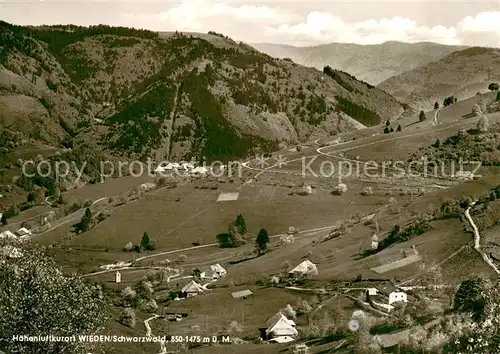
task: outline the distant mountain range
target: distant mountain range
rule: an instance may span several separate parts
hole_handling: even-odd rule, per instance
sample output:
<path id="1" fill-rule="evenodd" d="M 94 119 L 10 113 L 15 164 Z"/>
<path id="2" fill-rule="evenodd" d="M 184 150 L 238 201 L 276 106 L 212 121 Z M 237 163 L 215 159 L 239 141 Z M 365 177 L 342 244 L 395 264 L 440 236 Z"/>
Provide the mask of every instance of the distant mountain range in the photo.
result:
<path id="1" fill-rule="evenodd" d="M 377 86 L 396 98 L 416 109 L 432 109 L 434 102 L 438 101 L 441 106 L 446 97 L 453 95 L 460 100 L 473 96 L 478 92 L 484 92 L 488 90 L 488 85 L 493 82 L 500 82 L 500 49 L 494 48 L 473 47 L 452 53 L 435 62 L 430 63 L 390 78 Z"/>
<path id="2" fill-rule="evenodd" d="M 378 84 L 391 77 L 440 59 L 456 51 L 466 49 L 466 46 L 450 46 L 427 42 L 415 43 L 406 43 L 394 41 L 390 41 L 382 44 L 372 45 L 363 45 L 343 43 L 335 43 L 305 47 L 298 47 L 287 45 L 262 43 L 250 44 L 256 49 L 277 58 L 289 58 L 298 64 L 310 67 L 314 67 L 320 70 L 327 65 L 335 69 L 345 71 L 359 79 L 374 85 Z"/>

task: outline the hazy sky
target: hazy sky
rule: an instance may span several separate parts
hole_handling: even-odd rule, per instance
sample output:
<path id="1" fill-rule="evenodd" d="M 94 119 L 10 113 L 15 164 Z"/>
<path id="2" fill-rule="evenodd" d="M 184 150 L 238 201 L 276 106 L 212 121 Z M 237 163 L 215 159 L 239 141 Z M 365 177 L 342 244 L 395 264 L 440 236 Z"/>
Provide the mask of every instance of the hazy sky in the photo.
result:
<path id="1" fill-rule="evenodd" d="M 101 23 L 163 31 L 183 31 L 206 32 L 213 29 L 235 39 L 253 43 L 264 42 L 298 45 L 310 45 L 332 42 L 347 42 L 363 44 L 375 44 L 390 40 L 414 42 L 419 41 L 432 41 L 445 44 L 457 44 L 491 46 L 500 47 L 500 1 L 418 1 L 405 0 L 380 2 L 374 1 L 328 1 L 316 2 L 281 0 L 269 2 L 196 0 L 184 1 L 65 1 L 44 0 L 40 1 L 0 1 L 0 19 L 17 24 L 73 24 L 88 25 Z"/>

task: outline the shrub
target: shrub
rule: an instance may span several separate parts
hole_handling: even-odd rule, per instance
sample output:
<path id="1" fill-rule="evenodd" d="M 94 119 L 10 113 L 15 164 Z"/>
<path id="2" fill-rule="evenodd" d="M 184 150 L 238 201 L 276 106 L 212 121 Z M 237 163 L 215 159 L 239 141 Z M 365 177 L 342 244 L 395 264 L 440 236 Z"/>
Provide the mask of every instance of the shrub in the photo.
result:
<path id="1" fill-rule="evenodd" d="M 419 114 L 419 122 L 422 122 L 426 120 L 427 118 L 425 113 L 422 109 Z"/>
<path id="2" fill-rule="evenodd" d="M 123 309 L 119 319 L 119 322 L 126 326 L 131 328 L 135 327 L 136 322 L 136 318 L 135 313 L 133 309 L 129 307 Z"/>
<path id="3" fill-rule="evenodd" d="M 456 292 L 454 297 L 453 306 L 456 311 L 465 312 L 473 312 L 476 316 L 480 316 L 483 309 L 482 296 L 487 286 L 487 281 L 480 277 L 476 276 L 472 276 L 462 282 Z"/>
<path id="4" fill-rule="evenodd" d="M 443 102 L 443 106 L 445 106 L 445 107 L 457 102 L 457 98 L 453 96 L 450 96 L 446 98 Z"/>
<path id="5" fill-rule="evenodd" d="M 293 308 L 290 304 L 287 304 L 281 311 L 287 318 L 291 319 L 295 319 L 297 315 L 296 311 Z"/>
<path id="6" fill-rule="evenodd" d="M 130 302 L 134 300 L 135 299 L 137 294 L 136 291 L 129 286 L 128 286 L 122 290 L 121 295 L 123 299 L 124 300 Z"/>
<path id="7" fill-rule="evenodd" d="M 373 188 L 369 186 L 365 187 L 364 187 L 362 192 L 360 193 L 364 196 L 368 196 L 373 194 Z"/>

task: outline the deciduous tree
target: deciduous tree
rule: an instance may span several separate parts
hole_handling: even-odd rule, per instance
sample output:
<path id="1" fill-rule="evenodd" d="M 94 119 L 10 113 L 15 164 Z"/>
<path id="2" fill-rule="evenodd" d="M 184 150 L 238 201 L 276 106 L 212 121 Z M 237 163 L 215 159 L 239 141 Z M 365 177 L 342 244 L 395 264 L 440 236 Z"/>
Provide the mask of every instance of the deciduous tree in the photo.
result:
<path id="1" fill-rule="evenodd" d="M 269 238 L 268 233 L 266 229 L 261 229 L 258 234 L 255 242 L 255 246 L 259 256 L 267 250 L 267 245 L 269 241 Z"/>
<path id="2" fill-rule="evenodd" d="M 426 120 L 427 118 L 425 113 L 422 109 L 419 114 L 419 121 L 421 122 Z"/>
<path id="3" fill-rule="evenodd" d="M 20 248 L 21 257 L 0 259 L 0 312 L 1 316 L 0 329 L 2 340 L 0 345 L 7 353 L 34 354 L 57 353 L 82 353 L 95 352 L 89 343 L 77 341 L 71 342 L 62 342 L 46 341 L 40 342 L 14 341 L 13 336 L 21 334 L 28 334 L 32 336 L 44 336 L 51 335 L 56 336 L 91 335 L 98 334 L 102 329 L 107 317 L 107 304 L 100 286 L 90 286 L 79 277 L 67 274 L 55 264 L 54 260 L 50 258 L 40 248 Z"/>

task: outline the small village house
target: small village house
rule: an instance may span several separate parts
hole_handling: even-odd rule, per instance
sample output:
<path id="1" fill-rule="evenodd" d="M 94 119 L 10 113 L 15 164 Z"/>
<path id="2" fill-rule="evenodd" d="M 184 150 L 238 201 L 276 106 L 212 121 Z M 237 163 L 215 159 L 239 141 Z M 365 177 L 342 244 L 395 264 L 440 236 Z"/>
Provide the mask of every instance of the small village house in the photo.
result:
<path id="1" fill-rule="evenodd" d="M 398 289 L 389 293 L 389 302 L 388 300 L 389 305 L 390 305 L 396 302 L 408 302 L 406 293 Z"/>
<path id="2" fill-rule="evenodd" d="M 194 275 L 201 279 L 209 281 L 213 281 L 218 279 L 227 275 L 227 271 L 218 263 L 217 263 L 206 267 L 205 267 L 201 269 L 195 269 L 194 271 Z"/>
<path id="3" fill-rule="evenodd" d="M 203 166 L 200 166 L 195 168 L 191 171 L 191 175 L 199 177 L 205 177 L 209 173 L 209 169 Z"/>
<path id="4" fill-rule="evenodd" d="M 226 269 L 222 267 L 219 263 L 217 263 L 215 264 L 210 266 L 211 269 L 216 272 L 219 276 L 219 277 L 223 277 L 227 275 L 227 273 Z"/>
<path id="5" fill-rule="evenodd" d="M 199 284 L 193 280 L 192 280 L 182 288 L 181 293 L 182 293 L 182 297 L 192 297 L 197 295 L 203 292 L 204 291 L 201 285 Z"/>
<path id="6" fill-rule="evenodd" d="M 146 191 L 152 190 L 156 188 L 156 184 L 155 183 L 147 182 L 142 184 L 141 183 L 140 188 L 141 190 Z"/>
<path id="7" fill-rule="evenodd" d="M 22 227 L 16 231 L 17 236 L 21 237 L 28 236 L 29 236 L 33 233 L 30 230 L 25 227 Z"/>
<path id="8" fill-rule="evenodd" d="M 181 162 L 180 166 L 179 167 L 180 170 L 189 171 L 193 170 L 195 167 L 193 163 L 187 162 Z"/>
<path id="9" fill-rule="evenodd" d="M 246 299 L 252 296 L 253 296 L 253 292 L 250 290 L 248 289 L 240 291 L 231 293 L 231 295 L 234 299 L 241 298 Z"/>
<path id="10" fill-rule="evenodd" d="M 266 323 L 266 328 L 261 330 L 261 336 L 263 340 L 271 341 L 280 343 L 284 343 L 288 342 L 293 341 L 298 334 L 295 323 L 294 321 L 289 319 L 280 312 L 269 319 Z"/>
<path id="11" fill-rule="evenodd" d="M 191 311 L 192 310 L 188 310 L 180 308 L 162 308 L 161 314 L 163 315 L 166 320 L 171 321 L 180 321 L 184 318 L 188 316 Z"/>
<path id="12" fill-rule="evenodd" d="M 115 282 L 117 283 L 121 283 L 121 274 L 118 270 L 115 274 Z"/>
<path id="13" fill-rule="evenodd" d="M 181 166 L 180 164 L 176 162 L 171 163 L 165 162 L 163 162 L 159 164 L 159 166 L 155 169 L 155 173 L 160 173 L 171 172 L 179 170 Z"/>
<path id="14" fill-rule="evenodd" d="M 160 173 L 167 172 L 175 170 L 174 169 L 173 165 L 170 163 L 162 163 L 155 169 L 155 173 Z"/>
<path id="15" fill-rule="evenodd" d="M 23 256 L 23 254 L 21 250 L 17 248 L 10 245 L 6 245 L 8 246 L 3 247 L 0 249 L 4 256 L 11 258 L 19 258 Z"/>
<path id="16" fill-rule="evenodd" d="M 297 265 L 296 267 L 289 271 L 289 274 L 293 276 L 297 276 L 301 277 L 306 276 L 314 276 L 318 274 L 318 270 L 315 264 L 308 260 L 306 260 Z"/>

